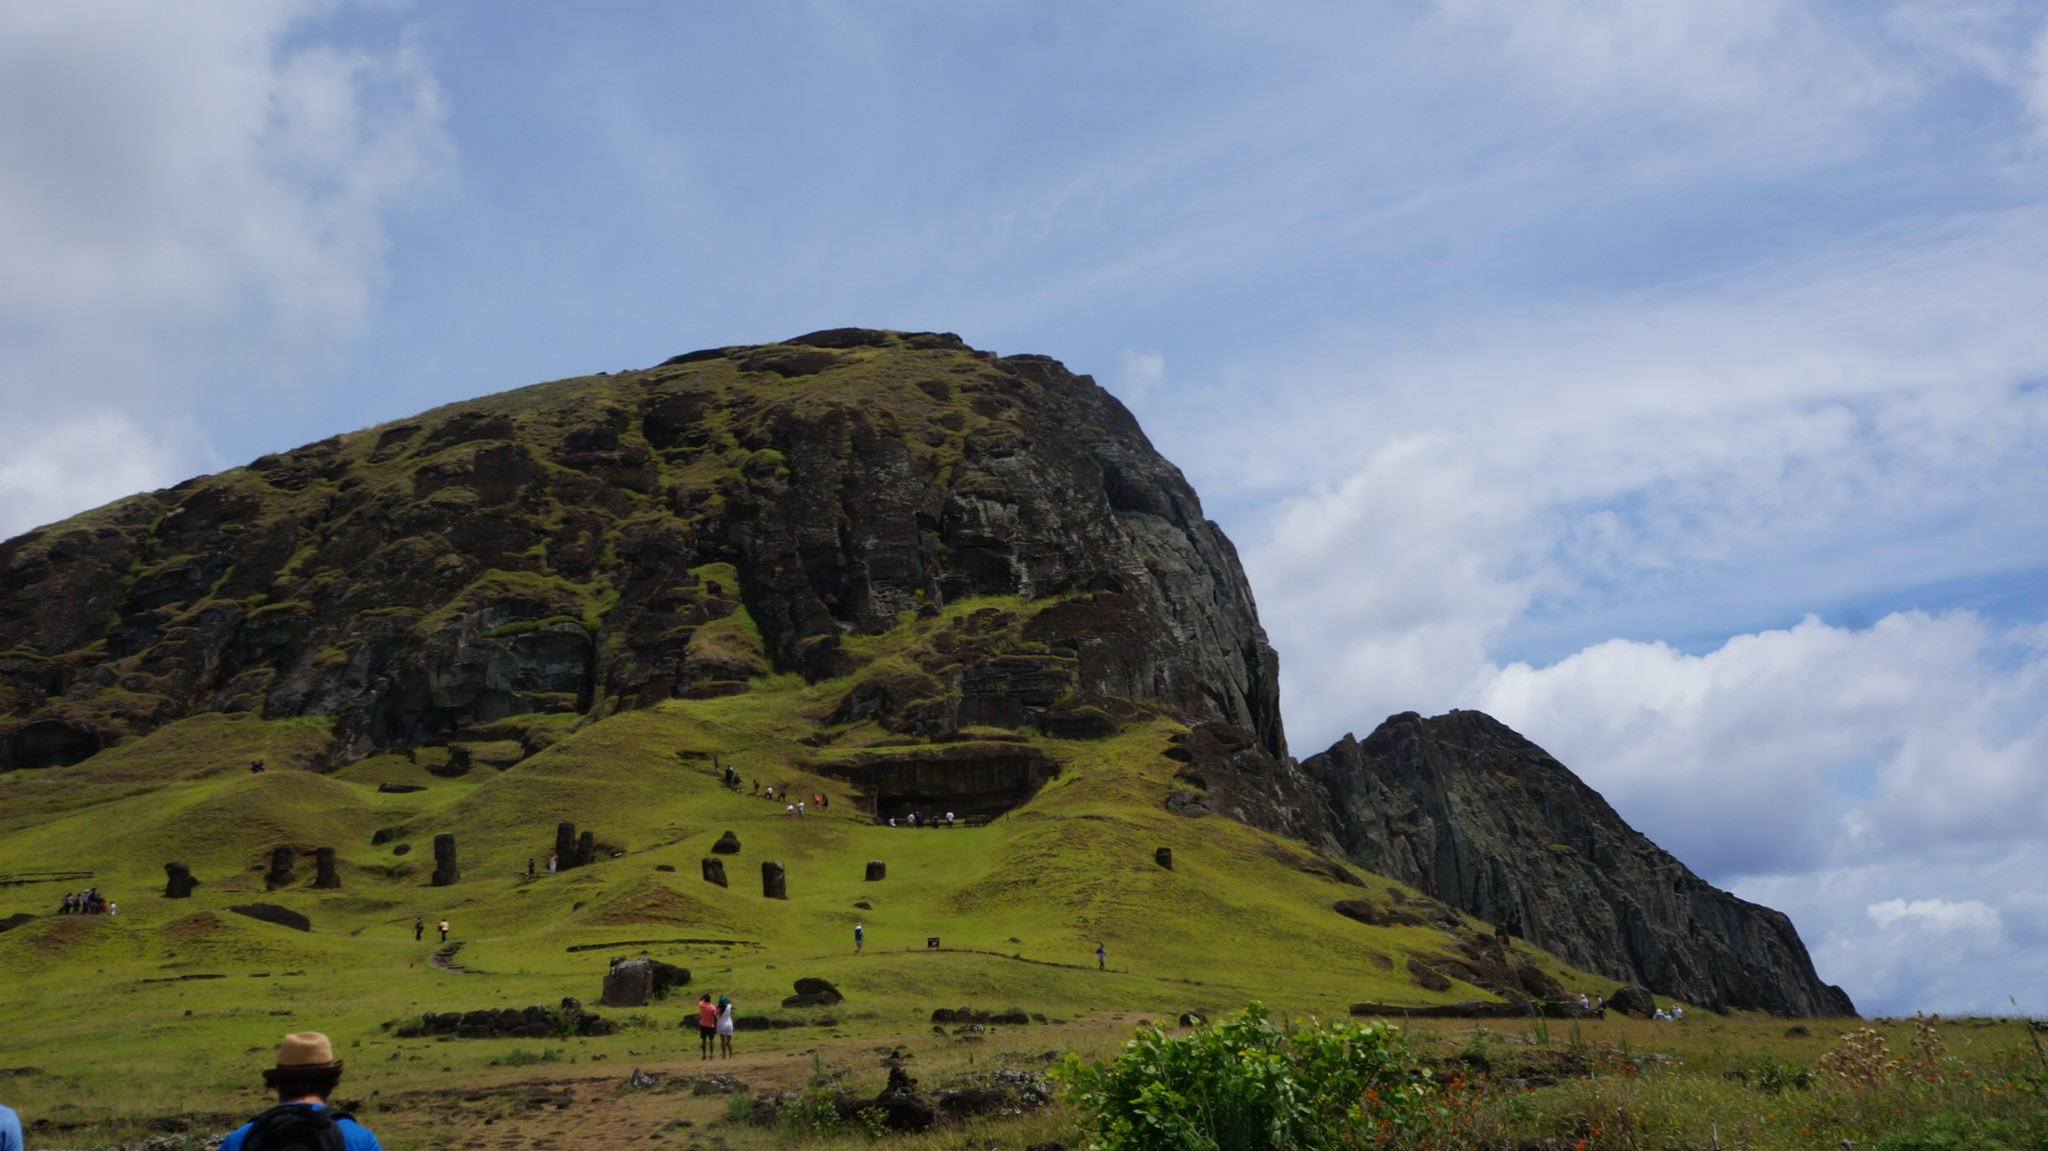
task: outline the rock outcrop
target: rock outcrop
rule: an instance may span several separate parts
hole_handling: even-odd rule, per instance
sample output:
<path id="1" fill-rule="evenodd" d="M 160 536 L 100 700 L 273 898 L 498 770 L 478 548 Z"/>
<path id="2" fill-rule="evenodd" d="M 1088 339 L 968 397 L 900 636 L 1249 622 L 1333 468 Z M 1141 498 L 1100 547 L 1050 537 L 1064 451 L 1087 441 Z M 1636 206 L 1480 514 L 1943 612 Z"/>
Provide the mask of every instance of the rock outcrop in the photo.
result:
<path id="1" fill-rule="evenodd" d="M 1389 718 L 1363 742 L 1349 737 L 1299 766 L 1326 793 L 1343 849 L 1365 867 L 1418 887 L 1462 911 L 1489 921 L 1581 967 L 1707 1007 L 1757 1009 L 1798 1016 L 1847 1016 L 1855 1011 L 1845 992 L 1821 982 L 1794 927 L 1784 915 L 1714 888 L 1629 826 L 1600 796 L 1539 747 L 1482 712 L 1455 711 L 1429 720 L 1409 712 Z"/>
<path id="2" fill-rule="evenodd" d="M 536 713 L 608 714 L 673 698 L 731 694 L 772 669 L 823 680 L 861 671 L 841 637 L 883 631 L 920 612 L 938 633 L 920 664 L 859 677 L 833 719 L 927 737 L 992 727 L 1099 736 L 1148 711 L 1237 725 L 1275 758 L 1285 755 L 1275 656 L 1258 624 L 1239 559 L 1177 469 L 1158 456 L 1126 408 L 1090 380 L 1041 355 L 998 357 L 948 336 L 839 329 L 767 346 L 693 352 L 644 371 L 542 384 L 338 437 L 109 505 L 0 544 L 0 768 L 65 765 L 199 711 L 333 717 L 332 766 L 387 748 L 482 740 L 537 749 L 559 728 L 520 720 Z M 979 618 L 940 619 L 945 605 L 972 596 L 1016 597 Z M 744 610 L 760 643 L 737 643 L 731 619 Z"/>

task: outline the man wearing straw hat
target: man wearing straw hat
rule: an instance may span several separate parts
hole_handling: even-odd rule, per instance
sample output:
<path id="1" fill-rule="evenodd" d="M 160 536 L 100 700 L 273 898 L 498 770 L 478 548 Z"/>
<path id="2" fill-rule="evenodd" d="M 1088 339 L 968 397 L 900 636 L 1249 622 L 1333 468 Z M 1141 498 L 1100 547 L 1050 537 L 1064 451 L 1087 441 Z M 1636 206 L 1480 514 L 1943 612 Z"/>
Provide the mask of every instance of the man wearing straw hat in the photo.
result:
<path id="1" fill-rule="evenodd" d="M 226 1136 L 219 1151 L 274 1151 L 286 1148 L 306 1148 L 310 1151 L 382 1151 L 376 1136 L 351 1117 L 328 1111 L 327 1100 L 338 1087 L 344 1061 L 334 1058 L 330 1038 L 316 1031 L 287 1034 L 278 1049 L 276 1066 L 261 1073 L 276 1095 L 279 1104 Z"/>

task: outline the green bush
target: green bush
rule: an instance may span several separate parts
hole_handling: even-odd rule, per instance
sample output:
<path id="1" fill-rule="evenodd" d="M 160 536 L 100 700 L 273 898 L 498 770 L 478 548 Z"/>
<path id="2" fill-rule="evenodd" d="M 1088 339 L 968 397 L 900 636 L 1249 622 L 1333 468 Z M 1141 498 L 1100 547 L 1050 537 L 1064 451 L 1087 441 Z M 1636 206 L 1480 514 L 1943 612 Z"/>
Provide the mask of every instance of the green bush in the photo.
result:
<path id="1" fill-rule="evenodd" d="M 1307 1023 L 1290 1030 L 1271 1024 L 1256 1001 L 1230 1021 L 1174 1039 L 1156 1028 L 1141 1030 L 1126 1044 L 1123 1054 L 1106 1066 L 1070 1055 L 1055 1074 L 1098 1137 L 1095 1145 L 1105 1151 L 1152 1151 L 1171 1148 L 1195 1151 L 1265 1151 L 1277 1147 L 1317 1149 L 1393 1140 L 1410 1143 L 1435 1117 L 1433 1090 L 1408 1049 L 1397 1026 Z"/>

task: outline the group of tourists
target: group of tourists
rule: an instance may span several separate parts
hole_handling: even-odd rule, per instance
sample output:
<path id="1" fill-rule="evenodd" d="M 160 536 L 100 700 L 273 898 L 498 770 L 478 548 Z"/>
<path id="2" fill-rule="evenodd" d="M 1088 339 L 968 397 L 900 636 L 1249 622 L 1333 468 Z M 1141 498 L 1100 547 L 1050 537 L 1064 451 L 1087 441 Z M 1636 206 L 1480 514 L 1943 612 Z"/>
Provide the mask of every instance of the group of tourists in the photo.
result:
<path id="1" fill-rule="evenodd" d="M 66 894 L 61 901 L 58 914 L 100 914 L 113 915 L 117 912 L 115 903 L 101 896 L 96 887 L 86 892 Z"/>
<path id="2" fill-rule="evenodd" d="M 889 827 L 906 826 L 911 827 L 950 828 L 955 826 L 955 813 L 951 811 L 945 812 L 942 818 L 935 814 L 928 815 L 918 810 L 913 810 L 900 825 L 896 816 L 890 816 L 887 821 Z"/>
<path id="3" fill-rule="evenodd" d="M 713 1058 L 714 1036 L 717 1042 L 718 1058 L 729 1058 L 733 1055 L 732 1038 L 734 1033 L 733 1004 L 728 997 L 721 995 L 714 1002 L 708 990 L 699 1000 L 697 1006 L 697 1020 L 700 1039 L 700 1058 Z"/>

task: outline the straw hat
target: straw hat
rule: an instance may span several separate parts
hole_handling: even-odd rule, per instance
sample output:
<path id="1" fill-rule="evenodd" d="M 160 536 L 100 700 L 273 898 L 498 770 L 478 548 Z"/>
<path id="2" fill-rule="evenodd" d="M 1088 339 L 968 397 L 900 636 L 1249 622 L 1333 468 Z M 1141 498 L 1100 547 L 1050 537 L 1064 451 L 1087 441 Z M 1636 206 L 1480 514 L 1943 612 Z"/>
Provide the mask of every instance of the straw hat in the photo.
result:
<path id="1" fill-rule="evenodd" d="M 334 1058 L 330 1037 L 316 1031 L 286 1034 L 278 1049 L 276 1066 L 263 1072 L 266 1082 L 274 1082 L 279 1078 L 337 1072 L 342 1069 L 344 1061 Z"/>

